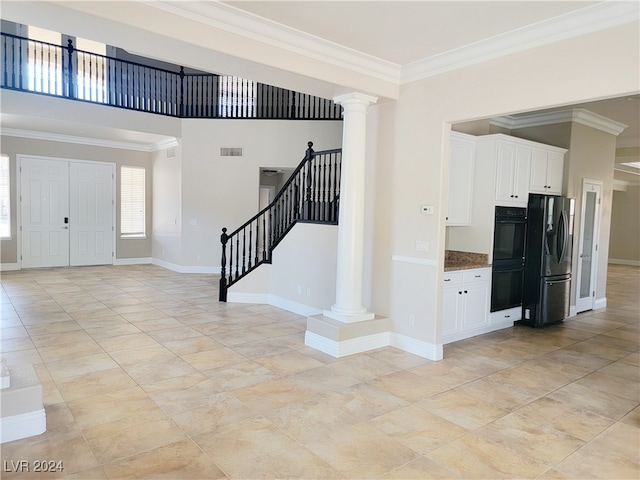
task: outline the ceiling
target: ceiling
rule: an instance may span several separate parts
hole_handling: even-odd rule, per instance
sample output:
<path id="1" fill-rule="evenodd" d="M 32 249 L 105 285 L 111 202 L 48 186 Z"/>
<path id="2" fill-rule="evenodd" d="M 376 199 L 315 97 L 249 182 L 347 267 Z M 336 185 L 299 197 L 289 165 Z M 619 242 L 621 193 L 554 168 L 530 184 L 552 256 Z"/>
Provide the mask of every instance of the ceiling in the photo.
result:
<path id="1" fill-rule="evenodd" d="M 276 28 L 283 28 L 316 38 L 342 48 L 399 66 L 405 66 L 433 58 L 439 58 L 461 49 L 495 39 L 515 38 L 519 32 L 570 17 L 583 9 L 589 9 L 603 2 L 563 1 L 366 1 L 265 1 L 233 1 L 221 2 L 226 6 Z M 150 135 L 115 129 L 101 130 L 59 121 L 49 126 L 41 119 L 24 118 L 18 115 L 3 115 L 1 119 L 3 128 L 30 129 L 59 134 L 69 130 L 71 135 L 101 138 L 130 143 L 155 144 L 164 140 Z M 575 105 L 629 126 L 618 137 L 619 145 L 640 146 L 640 103 L 636 94 L 632 101 L 625 97 Z M 212 2 L 188 2 L 206 4 Z M 562 106 L 566 109 L 575 106 Z"/>

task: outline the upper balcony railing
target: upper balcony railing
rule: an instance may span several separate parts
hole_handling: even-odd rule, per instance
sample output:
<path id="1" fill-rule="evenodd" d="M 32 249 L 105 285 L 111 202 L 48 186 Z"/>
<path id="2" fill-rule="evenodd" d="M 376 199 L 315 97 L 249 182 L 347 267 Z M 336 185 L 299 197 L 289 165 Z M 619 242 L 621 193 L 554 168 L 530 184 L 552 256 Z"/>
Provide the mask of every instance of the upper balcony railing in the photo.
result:
<path id="1" fill-rule="evenodd" d="M 186 73 L 183 67 L 176 72 L 76 49 L 71 40 L 64 46 L 34 40 L 2 32 L 2 44 L 0 50 L 2 61 L 1 88 L 42 94 L 145 112 L 183 118 L 301 119 L 306 120 L 341 120 L 342 108 L 331 100 L 268 85 L 237 77 L 198 73 Z"/>

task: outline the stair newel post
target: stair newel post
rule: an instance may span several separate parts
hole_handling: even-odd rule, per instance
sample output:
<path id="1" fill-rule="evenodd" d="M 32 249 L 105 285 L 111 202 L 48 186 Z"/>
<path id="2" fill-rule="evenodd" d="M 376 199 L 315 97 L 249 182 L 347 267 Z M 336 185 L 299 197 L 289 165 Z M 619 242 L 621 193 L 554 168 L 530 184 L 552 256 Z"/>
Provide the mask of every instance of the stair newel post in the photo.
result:
<path id="1" fill-rule="evenodd" d="M 73 42 L 70 38 L 67 42 L 68 62 L 67 74 L 68 90 L 68 98 L 74 98 L 75 94 L 73 66 L 74 49 Z"/>
<path id="2" fill-rule="evenodd" d="M 312 166 L 311 162 L 313 158 L 314 154 L 313 146 L 313 142 L 309 141 L 305 156 L 306 164 L 306 178 L 305 213 L 305 220 L 311 220 L 311 216 L 312 194 L 311 190 L 312 188 Z"/>
<path id="3" fill-rule="evenodd" d="M 221 260 L 221 276 L 219 284 L 219 301 L 227 302 L 227 289 L 226 266 L 226 245 L 228 240 L 227 229 L 222 227 L 222 233 L 220 239 L 222 247 Z"/>

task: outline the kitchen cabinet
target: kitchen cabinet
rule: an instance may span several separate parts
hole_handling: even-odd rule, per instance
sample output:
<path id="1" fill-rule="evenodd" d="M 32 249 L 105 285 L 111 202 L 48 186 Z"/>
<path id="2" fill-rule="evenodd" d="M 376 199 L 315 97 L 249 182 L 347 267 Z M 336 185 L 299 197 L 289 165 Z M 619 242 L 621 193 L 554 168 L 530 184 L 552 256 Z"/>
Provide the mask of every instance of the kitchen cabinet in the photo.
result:
<path id="1" fill-rule="evenodd" d="M 536 193 L 561 195 L 562 189 L 564 162 L 564 153 L 542 149 L 534 148 L 532 151 L 529 192 Z"/>
<path id="2" fill-rule="evenodd" d="M 471 220 L 471 205 L 473 194 L 474 168 L 475 156 L 475 137 L 457 132 L 451 132 L 450 158 L 448 192 L 448 202 L 446 220 L 446 226 L 465 226 L 470 224 Z"/>
<path id="3" fill-rule="evenodd" d="M 497 148 L 496 171 L 496 179 L 495 202 L 503 205 L 522 206 L 526 206 L 529 192 L 531 156 L 532 152 L 530 148 L 526 148 L 502 141 Z"/>
<path id="4" fill-rule="evenodd" d="M 444 277 L 442 319 L 442 343 L 448 343 L 482 333 L 489 325 L 490 288 L 491 268 L 474 269 L 445 272 Z"/>

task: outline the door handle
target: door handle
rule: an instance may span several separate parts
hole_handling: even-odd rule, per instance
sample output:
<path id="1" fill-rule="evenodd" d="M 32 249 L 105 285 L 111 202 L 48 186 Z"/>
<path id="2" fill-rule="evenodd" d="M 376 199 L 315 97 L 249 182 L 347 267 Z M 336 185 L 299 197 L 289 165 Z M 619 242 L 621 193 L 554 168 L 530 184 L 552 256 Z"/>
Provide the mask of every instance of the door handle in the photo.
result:
<path id="1" fill-rule="evenodd" d="M 69 227 L 67 226 L 63 226 L 60 228 L 65 229 L 69 229 Z"/>
<path id="2" fill-rule="evenodd" d="M 583 254 L 579 256 L 581 257 L 579 258 L 590 258 L 590 255 Z"/>

